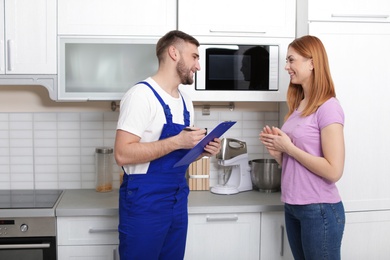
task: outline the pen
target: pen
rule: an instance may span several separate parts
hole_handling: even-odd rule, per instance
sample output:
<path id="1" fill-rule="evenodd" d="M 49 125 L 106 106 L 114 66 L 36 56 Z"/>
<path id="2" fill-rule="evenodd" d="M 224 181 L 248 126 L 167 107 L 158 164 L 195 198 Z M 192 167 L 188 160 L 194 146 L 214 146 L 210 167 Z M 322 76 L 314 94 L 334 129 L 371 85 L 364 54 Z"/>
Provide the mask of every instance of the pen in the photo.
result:
<path id="1" fill-rule="evenodd" d="M 182 130 L 187 131 L 194 131 L 196 130 L 189 127 L 187 127 Z"/>
<path id="2" fill-rule="evenodd" d="M 182 130 L 187 131 L 194 131 L 196 130 L 189 127 L 187 127 Z M 207 135 L 207 128 L 205 128 L 206 131 L 205 135 Z"/>

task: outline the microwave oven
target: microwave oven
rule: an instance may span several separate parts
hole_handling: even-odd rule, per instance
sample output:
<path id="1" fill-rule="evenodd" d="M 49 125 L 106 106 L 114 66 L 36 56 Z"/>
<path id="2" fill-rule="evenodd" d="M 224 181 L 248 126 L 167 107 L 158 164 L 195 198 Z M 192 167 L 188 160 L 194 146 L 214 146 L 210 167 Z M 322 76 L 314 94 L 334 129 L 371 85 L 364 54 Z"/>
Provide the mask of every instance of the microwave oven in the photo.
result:
<path id="1" fill-rule="evenodd" d="M 194 82 L 191 86 L 181 85 L 179 89 L 189 94 L 194 102 L 200 102 L 204 103 L 215 102 L 282 102 L 286 101 L 286 95 L 290 79 L 288 73 L 284 70 L 288 45 L 294 38 L 225 37 L 209 38 L 198 38 L 201 43 L 198 49 L 199 55 L 200 70 L 195 73 Z"/>
<path id="2" fill-rule="evenodd" d="M 279 51 L 279 45 L 259 45 L 227 44 L 225 45 L 203 45 L 199 46 L 200 64 L 201 70 L 196 73 L 195 84 L 195 90 L 225 91 L 274 91 L 278 90 Z"/>

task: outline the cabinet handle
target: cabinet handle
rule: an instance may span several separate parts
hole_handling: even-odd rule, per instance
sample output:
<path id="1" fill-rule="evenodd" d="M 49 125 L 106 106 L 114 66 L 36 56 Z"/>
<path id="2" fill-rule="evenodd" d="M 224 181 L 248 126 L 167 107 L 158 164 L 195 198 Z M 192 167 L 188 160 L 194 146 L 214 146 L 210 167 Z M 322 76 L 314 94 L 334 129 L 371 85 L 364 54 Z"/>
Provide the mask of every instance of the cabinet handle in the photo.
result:
<path id="1" fill-rule="evenodd" d="M 280 226 L 281 230 L 281 245 L 280 252 L 280 256 L 283 256 L 284 254 L 284 226 L 282 225 Z"/>
<path id="2" fill-rule="evenodd" d="M 238 220 L 238 216 L 236 215 L 228 217 L 217 217 L 207 216 L 206 219 L 207 222 L 225 221 L 236 221 Z"/>
<path id="3" fill-rule="evenodd" d="M 209 32 L 212 33 L 249 33 L 262 34 L 266 34 L 266 32 L 262 31 L 243 31 L 227 30 L 219 30 L 209 29 Z"/>
<path id="4" fill-rule="evenodd" d="M 120 259 L 119 256 L 118 247 L 115 247 L 113 250 L 113 260 L 119 260 Z"/>
<path id="5" fill-rule="evenodd" d="M 12 40 L 8 40 L 7 43 L 7 50 L 8 62 L 7 67 L 8 65 L 8 71 L 12 71 L 13 70 L 12 61 L 12 52 L 14 41 Z"/>
<path id="6" fill-rule="evenodd" d="M 118 232 L 118 230 L 113 228 L 114 229 L 98 229 L 90 228 L 89 231 L 89 233 L 111 233 L 116 232 L 114 233 Z"/>
<path id="7" fill-rule="evenodd" d="M 4 62 L 0 62 L 0 72 L 4 71 L 4 67 L 2 66 L 6 63 Z M 2 40 L 0 40 L 0 49 L 1 47 L 4 51 L 4 41 Z M 3 59 L 5 60 L 5 56 L 2 55 L 2 51 L 0 51 L 0 60 L 4 60 Z"/>
<path id="8" fill-rule="evenodd" d="M 378 19 L 386 19 L 390 16 L 389 15 L 383 14 L 376 15 L 364 14 L 332 14 L 331 17 L 338 18 L 358 18 L 371 19 L 369 18 Z"/>

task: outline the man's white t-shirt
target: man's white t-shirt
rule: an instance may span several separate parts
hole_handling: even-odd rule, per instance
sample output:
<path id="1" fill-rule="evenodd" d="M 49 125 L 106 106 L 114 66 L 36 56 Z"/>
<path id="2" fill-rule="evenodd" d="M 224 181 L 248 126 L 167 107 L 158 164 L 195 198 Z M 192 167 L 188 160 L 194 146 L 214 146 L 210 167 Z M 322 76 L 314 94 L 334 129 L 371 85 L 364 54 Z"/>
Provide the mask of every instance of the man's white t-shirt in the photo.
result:
<path id="1" fill-rule="evenodd" d="M 137 84 L 127 91 L 121 100 L 120 105 L 120 112 L 116 130 L 122 130 L 136 135 L 141 138 L 140 142 L 150 142 L 159 140 L 163 126 L 166 122 L 166 118 L 161 104 L 150 88 L 144 84 Z M 161 88 L 153 79 L 149 77 L 145 81 L 151 85 L 169 107 L 173 116 L 173 123 L 184 124 L 184 117 L 183 113 L 184 109 L 182 96 L 185 102 L 186 107 L 190 114 L 190 125 L 194 125 L 194 111 L 192 101 L 188 95 L 182 91 L 180 91 L 182 97 L 175 98 L 170 95 Z M 123 167 L 127 174 L 142 174 L 146 173 L 150 163 L 143 163 L 145 164 L 127 165 Z"/>

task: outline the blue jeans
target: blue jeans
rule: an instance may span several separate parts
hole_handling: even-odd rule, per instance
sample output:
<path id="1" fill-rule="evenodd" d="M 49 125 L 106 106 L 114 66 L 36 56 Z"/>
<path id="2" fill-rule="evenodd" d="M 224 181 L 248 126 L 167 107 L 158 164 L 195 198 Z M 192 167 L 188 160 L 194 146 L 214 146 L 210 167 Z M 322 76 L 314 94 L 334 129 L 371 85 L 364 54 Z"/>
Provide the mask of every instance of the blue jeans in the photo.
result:
<path id="1" fill-rule="evenodd" d="M 345 212 L 342 202 L 332 204 L 326 203 L 303 205 L 295 205 L 285 204 L 285 215 L 286 229 L 289 242 L 295 260 L 339 260 L 341 257 L 341 244 L 345 223 Z"/>

